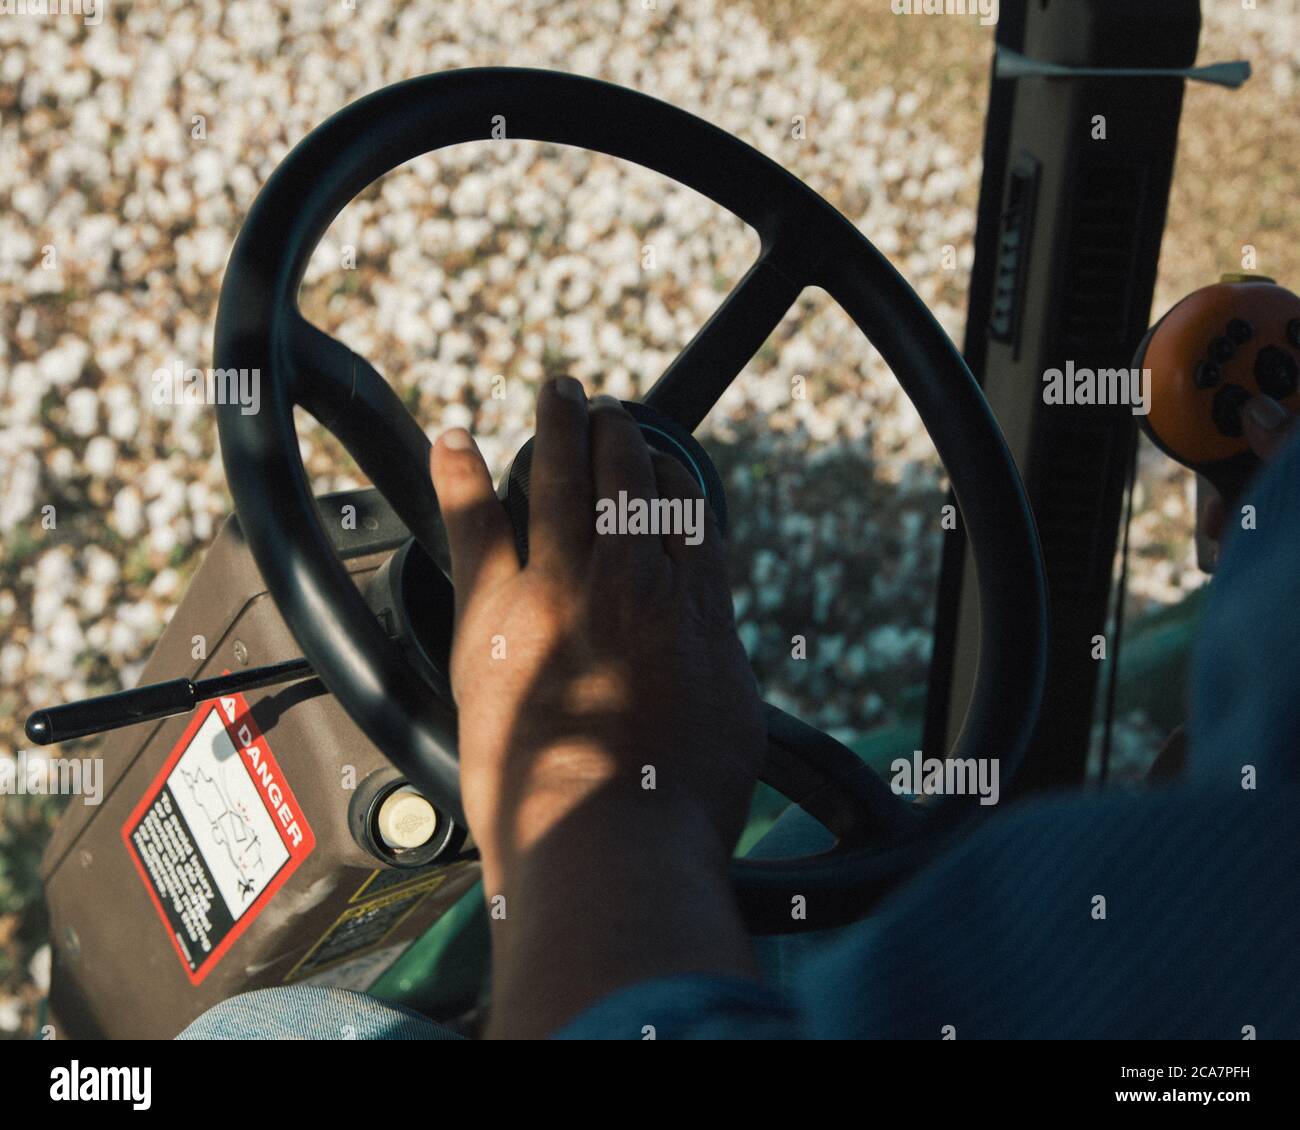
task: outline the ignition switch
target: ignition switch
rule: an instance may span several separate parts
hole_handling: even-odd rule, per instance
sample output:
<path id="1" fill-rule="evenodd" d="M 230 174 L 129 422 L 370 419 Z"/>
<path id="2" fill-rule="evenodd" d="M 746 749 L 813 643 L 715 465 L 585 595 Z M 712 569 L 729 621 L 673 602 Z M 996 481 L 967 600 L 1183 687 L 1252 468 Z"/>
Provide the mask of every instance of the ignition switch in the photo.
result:
<path id="1" fill-rule="evenodd" d="M 349 823 L 357 842 L 371 854 L 391 867 L 417 867 L 426 865 L 444 854 L 452 854 L 451 849 L 464 836 L 458 836 L 454 822 L 444 814 L 422 793 L 393 770 L 385 770 L 371 775 L 356 789 L 349 807 Z"/>
<path id="2" fill-rule="evenodd" d="M 429 801 L 412 787 L 408 785 L 389 792 L 379 804 L 376 821 L 378 833 L 385 846 L 396 851 L 417 849 L 424 846 L 433 838 L 438 825 L 437 811 Z"/>

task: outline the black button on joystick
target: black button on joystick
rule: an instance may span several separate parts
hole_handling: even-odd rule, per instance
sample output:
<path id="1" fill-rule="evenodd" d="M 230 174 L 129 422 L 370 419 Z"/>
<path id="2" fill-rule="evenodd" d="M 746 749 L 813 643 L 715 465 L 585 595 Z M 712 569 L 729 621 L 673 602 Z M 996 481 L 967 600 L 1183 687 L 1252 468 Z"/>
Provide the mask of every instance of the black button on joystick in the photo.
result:
<path id="1" fill-rule="evenodd" d="M 1222 375 L 1220 366 L 1216 362 L 1210 361 L 1201 361 L 1195 369 L 1193 378 L 1196 387 L 1203 390 L 1212 388 L 1220 383 Z"/>
<path id="2" fill-rule="evenodd" d="M 1229 321 L 1226 332 L 1226 336 L 1237 345 L 1243 344 L 1253 336 L 1253 328 L 1249 322 L 1239 318 L 1235 318 Z"/>
<path id="3" fill-rule="evenodd" d="M 1214 338 L 1209 347 L 1209 354 L 1212 359 L 1221 363 L 1225 363 L 1232 359 L 1236 350 L 1236 344 L 1226 335 Z"/>
<path id="4" fill-rule="evenodd" d="M 1261 349 L 1256 357 L 1255 374 L 1261 392 L 1275 399 L 1283 399 L 1295 392 L 1300 379 L 1300 368 L 1295 359 L 1285 351 L 1275 346 L 1268 346 Z"/>

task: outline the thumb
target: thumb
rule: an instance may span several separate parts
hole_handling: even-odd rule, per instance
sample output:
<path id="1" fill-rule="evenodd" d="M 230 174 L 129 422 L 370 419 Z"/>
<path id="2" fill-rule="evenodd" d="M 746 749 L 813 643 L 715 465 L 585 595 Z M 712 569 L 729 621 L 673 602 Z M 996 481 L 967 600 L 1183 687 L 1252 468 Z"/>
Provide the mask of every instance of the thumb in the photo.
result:
<path id="1" fill-rule="evenodd" d="M 1278 402 L 1270 397 L 1261 394 L 1253 398 L 1246 404 L 1242 416 L 1245 434 L 1251 448 L 1260 459 L 1267 462 L 1284 446 L 1294 429 L 1297 418 Z"/>
<path id="2" fill-rule="evenodd" d="M 508 518 L 494 491 L 490 475 L 481 453 L 466 429 L 454 428 L 443 434 L 431 449 L 429 469 L 448 537 L 458 620 L 476 592 L 489 590 L 519 573 L 520 567 Z"/>

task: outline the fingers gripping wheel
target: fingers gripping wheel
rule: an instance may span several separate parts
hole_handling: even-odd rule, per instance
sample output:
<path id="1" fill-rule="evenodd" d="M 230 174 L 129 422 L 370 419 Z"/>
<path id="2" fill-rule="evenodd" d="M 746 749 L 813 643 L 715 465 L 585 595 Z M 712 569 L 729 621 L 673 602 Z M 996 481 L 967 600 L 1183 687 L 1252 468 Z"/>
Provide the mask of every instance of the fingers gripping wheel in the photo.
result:
<path id="1" fill-rule="evenodd" d="M 982 628 L 975 694 L 952 756 L 1001 758 L 1003 779 L 1013 772 L 1033 730 L 1044 681 L 1047 621 L 1042 560 L 1025 494 L 1006 444 L 969 370 L 922 302 L 871 244 L 821 197 L 755 149 L 690 114 L 625 88 L 556 72 L 487 67 L 426 76 L 385 88 L 352 104 L 318 127 L 289 154 L 256 199 L 232 252 L 222 289 L 214 343 L 217 367 L 260 371 L 264 390 L 259 414 L 243 415 L 236 404 L 217 408 L 223 459 L 244 534 L 277 606 L 321 679 L 386 756 L 445 811 L 463 823 L 455 750 L 456 718 L 380 628 L 335 555 L 322 528 L 299 453 L 292 411 L 299 404 L 335 433 L 435 563 L 447 564 L 446 538 L 427 474 L 430 441 L 380 375 L 363 359 L 301 318 L 296 296 L 313 248 L 346 202 L 377 178 L 415 156 L 452 144 L 489 138 L 502 119 L 511 137 L 584 147 L 632 161 L 680 181 L 737 214 L 759 233 L 762 252 L 743 280 L 648 392 L 642 427 L 662 425 L 677 458 L 696 449 L 685 441 L 807 285 L 825 288 L 871 339 L 912 398 L 951 477 L 976 563 Z M 769 749 L 762 777 L 827 825 L 838 837 L 831 851 L 803 859 L 735 862 L 735 890 L 752 929 L 771 932 L 822 928 L 851 920 L 919 864 L 953 820 L 970 811 L 968 798 L 952 798 L 920 819 L 841 744 L 769 706 Z M 804 896 L 806 917 L 792 919 L 793 897 Z M 724 508 L 720 485 L 710 503 Z"/>
<path id="2" fill-rule="evenodd" d="M 724 536 L 727 530 L 727 507 L 721 480 L 711 460 L 698 441 L 672 419 L 645 404 L 624 401 L 623 406 L 636 421 L 647 444 L 654 451 L 661 452 L 680 463 L 691 476 L 713 513 Z M 528 501 L 534 440 L 530 438 L 519 451 L 502 481 L 498 493 L 509 515 L 521 561 L 528 561 Z"/>
<path id="3" fill-rule="evenodd" d="M 1259 465 L 1243 433 L 1242 406 L 1257 393 L 1269 396 L 1295 411 L 1300 410 L 1300 297 L 1263 277 L 1227 276 L 1218 284 L 1203 288 L 1182 299 L 1150 330 L 1139 347 L 1133 368 L 1150 370 L 1151 394 L 1150 411 L 1141 421 L 1146 434 L 1165 454 L 1209 479 L 1225 498 L 1234 499 Z"/>

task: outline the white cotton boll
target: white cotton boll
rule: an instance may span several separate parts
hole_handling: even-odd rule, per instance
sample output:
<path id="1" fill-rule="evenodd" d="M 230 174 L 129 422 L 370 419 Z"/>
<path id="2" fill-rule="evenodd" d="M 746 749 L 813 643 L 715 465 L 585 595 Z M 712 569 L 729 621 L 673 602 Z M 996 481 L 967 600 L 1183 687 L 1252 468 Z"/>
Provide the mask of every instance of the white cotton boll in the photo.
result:
<path id="1" fill-rule="evenodd" d="M 473 424 L 473 413 L 468 406 L 460 402 L 453 402 L 446 405 L 441 412 L 437 427 L 439 433 L 452 428 L 471 428 Z"/>
<path id="2" fill-rule="evenodd" d="M 8 84 L 16 85 L 21 81 L 28 65 L 26 54 L 21 50 L 16 48 L 7 51 L 0 59 L 0 80 Z"/>
<path id="3" fill-rule="evenodd" d="M 64 482 L 74 477 L 77 472 L 77 460 L 72 450 L 66 447 L 62 447 L 55 450 L 47 456 L 47 468 L 53 480 L 57 482 Z"/>
<path id="4" fill-rule="evenodd" d="M 34 587 L 30 608 L 32 627 L 42 636 L 54 621 L 63 606 L 64 593 L 58 589 L 38 582 Z"/>
<path id="5" fill-rule="evenodd" d="M 578 316 L 572 316 L 565 319 L 563 326 L 563 331 L 566 348 L 566 352 L 580 359 L 589 359 L 595 356 L 595 326 L 589 318 Z"/>
<path id="6" fill-rule="evenodd" d="M 530 246 L 527 237 L 521 233 L 517 232 L 507 237 L 504 246 L 504 250 L 507 257 L 516 263 L 523 263 L 528 257 Z"/>
<path id="7" fill-rule="evenodd" d="M 27 650 L 22 646 L 15 643 L 9 643 L 0 648 L 0 681 L 7 686 L 13 686 L 18 682 L 27 662 Z"/>
<path id="8" fill-rule="evenodd" d="M 806 426 L 811 437 L 816 443 L 823 444 L 831 442 L 837 435 L 839 428 L 839 417 L 833 413 L 828 412 L 824 413 L 811 413 L 805 419 Z"/>
<path id="9" fill-rule="evenodd" d="M 29 233 L 17 228 L 8 222 L 0 221 L 0 263 L 8 267 L 24 267 L 37 257 L 40 245 Z"/>
<path id="10" fill-rule="evenodd" d="M 151 499 L 160 497 L 173 475 L 172 469 L 168 464 L 160 462 L 152 462 L 146 468 L 140 481 L 145 496 Z"/>
<path id="11" fill-rule="evenodd" d="M 590 303 L 595 291 L 592 279 L 585 277 L 579 277 L 571 280 L 569 284 L 563 290 L 561 296 L 561 303 L 564 308 L 570 311 L 578 311 L 583 309 Z"/>
<path id="12" fill-rule="evenodd" d="M 118 222 L 112 215 L 96 215 L 86 217 L 78 224 L 74 234 L 76 252 L 79 259 L 86 259 L 111 252 L 113 238 Z"/>
<path id="13" fill-rule="evenodd" d="M 469 251 L 475 250 L 491 235 L 492 225 L 485 219 L 474 219 L 466 217 L 459 217 L 452 222 L 453 244 L 457 249 Z"/>
<path id="14" fill-rule="evenodd" d="M 84 342 L 73 338 L 63 338 L 56 347 L 45 352 L 37 363 L 40 377 L 51 385 L 62 386 L 70 384 L 80 376 L 90 355 L 90 349 Z"/>
<path id="15" fill-rule="evenodd" d="M 86 451 L 82 455 L 82 464 L 97 479 L 108 479 L 117 465 L 117 445 L 106 436 L 95 436 L 86 446 Z"/>
<path id="16" fill-rule="evenodd" d="M 791 385 L 787 378 L 777 373 L 749 381 L 750 402 L 765 414 L 770 414 L 788 406 L 791 401 Z"/>
<path id="17" fill-rule="evenodd" d="M 106 585 L 90 582 L 82 586 L 79 602 L 82 613 L 87 616 L 96 617 L 102 614 L 107 608 L 110 591 Z"/>
<path id="18" fill-rule="evenodd" d="M 230 249 L 229 238 L 225 232 L 216 228 L 203 228 L 195 234 L 190 244 L 195 268 L 204 274 L 211 275 L 219 273 L 225 265 Z"/>
<path id="19" fill-rule="evenodd" d="M 158 512 L 163 520 L 169 520 L 182 513 L 185 503 L 186 486 L 180 476 L 167 478 L 160 491 L 157 504 L 159 508 Z"/>
<path id="20" fill-rule="evenodd" d="M 616 324 L 602 320 L 596 331 L 596 342 L 601 354 L 611 357 L 621 357 L 625 346 L 623 333 Z"/>
<path id="21" fill-rule="evenodd" d="M 34 596 L 32 608 L 33 624 L 39 630 L 43 630 L 51 624 L 67 597 L 75 587 L 75 579 L 68 554 L 61 548 L 47 551 L 36 561 L 33 589 Z"/>
<path id="22" fill-rule="evenodd" d="M 15 186 L 11 194 L 12 207 L 16 214 L 31 217 L 38 217 L 43 215 L 49 210 L 51 201 L 43 184 L 37 180 L 30 180 Z"/>
<path id="23" fill-rule="evenodd" d="M 11 997 L 0 999 L 0 1031 L 11 1033 L 18 1031 L 22 1023 L 24 1009 L 21 1001 L 17 998 Z"/>
<path id="24" fill-rule="evenodd" d="M 114 499 L 110 523 L 121 536 L 129 540 L 138 536 L 144 528 L 144 510 L 140 496 L 134 486 L 127 486 L 118 492 Z"/>
<path id="25" fill-rule="evenodd" d="M 216 528 L 213 516 L 205 511 L 195 513 L 192 522 L 193 536 L 196 541 L 206 543 L 210 541 Z"/>
<path id="26" fill-rule="evenodd" d="M 0 481 L 4 482 L 5 488 L 0 494 L 0 531 L 11 529 L 29 515 L 36 506 L 36 494 L 40 480 L 40 462 L 34 452 L 10 449 L 5 441 L 13 432 L 0 432 Z"/>
<path id="27" fill-rule="evenodd" d="M 469 334 L 459 331 L 453 330 L 445 333 L 439 338 L 437 354 L 439 361 L 446 365 L 453 365 L 462 361 L 472 361 L 474 357 L 474 340 Z"/>
<path id="28" fill-rule="evenodd" d="M 150 547 L 155 551 L 163 555 L 169 555 L 180 544 L 177 530 L 169 524 L 164 526 L 156 526 L 151 529 L 149 540 Z"/>
<path id="29" fill-rule="evenodd" d="M 476 216 L 485 214 L 488 201 L 490 180 L 486 175 L 474 174 L 463 178 L 452 192 L 450 198 L 450 207 L 453 213 L 462 216 Z"/>
<path id="30" fill-rule="evenodd" d="M 34 269 L 27 276 L 22 285 L 29 296 L 48 295 L 56 295 L 64 289 L 65 280 L 61 269 L 50 270 Z"/>
<path id="31" fill-rule="evenodd" d="M 89 388 L 78 388 L 71 391 L 66 398 L 67 419 L 68 425 L 75 435 L 88 437 L 99 432 L 99 398 L 95 391 Z"/>
<path id="32" fill-rule="evenodd" d="M 407 308 L 398 313 L 393 322 L 392 331 L 395 337 L 404 344 L 411 346 L 421 344 L 430 337 L 429 329 L 426 316 L 419 310 L 412 308 Z"/>
<path id="33" fill-rule="evenodd" d="M 191 158 L 190 167 L 194 180 L 194 190 L 202 198 L 217 196 L 225 183 L 225 165 L 220 155 L 214 148 L 203 147 Z"/>
<path id="34" fill-rule="evenodd" d="M 136 601 L 122 606 L 119 610 L 119 618 L 131 627 L 138 639 L 145 640 L 152 638 L 162 625 L 158 610 L 150 601 Z"/>
<path id="35" fill-rule="evenodd" d="M 816 375 L 819 364 L 819 353 L 810 333 L 797 337 L 781 347 L 781 364 L 789 375 L 799 374 L 808 377 Z"/>
<path id="36" fill-rule="evenodd" d="M 56 678 L 66 678 L 75 674 L 75 659 L 85 648 L 85 640 L 76 615 L 70 608 L 65 607 L 46 630 L 45 638 L 49 646 L 49 658 L 42 668 L 46 674 Z"/>
<path id="37" fill-rule="evenodd" d="M 113 656 L 118 657 L 132 653 L 137 648 L 137 635 L 130 625 L 121 619 L 119 614 L 119 618 L 113 621 L 110 626 L 106 651 Z"/>
<path id="38" fill-rule="evenodd" d="M 430 307 L 426 316 L 429 327 L 436 333 L 442 333 L 450 329 L 454 320 L 454 313 L 451 303 L 444 298 L 436 300 Z"/>
<path id="39" fill-rule="evenodd" d="M 657 344 L 666 344 L 675 341 L 679 335 L 674 320 L 662 303 L 655 298 L 648 303 L 645 313 L 644 326 L 651 340 Z"/>
<path id="40" fill-rule="evenodd" d="M 601 391 L 622 400 L 628 400 L 636 398 L 638 391 L 628 370 L 622 366 L 615 366 L 605 372 Z"/>
<path id="41" fill-rule="evenodd" d="M 120 575 L 120 569 L 113 555 L 97 546 L 91 544 L 83 554 L 83 569 L 88 580 L 94 584 L 109 585 L 115 584 Z"/>
<path id="42" fill-rule="evenodd" d="M 554 303 L 552 295 L 539 291 L 528 296 L 523 313 L 523 321 L 527 323 L 543 322 L 550 318 L 554 311 Z"/>
<path id="43" fill-rule="evenodd" d="M 188 510 L 196 514 L 206 511 L 214 499 L 213 493 L 206 483 L 200 482 L 192 482 L 185 487 L 185 505 Z"/>
<path id="44" fill-rule="evenodd" d="M 149 589 L 151 595 L 161 599 L 167 599 L 176 595 L 180 588 L 180 577 L 175 569 L 168 568 L 159 573 L 150 584 Z"/>

